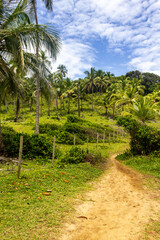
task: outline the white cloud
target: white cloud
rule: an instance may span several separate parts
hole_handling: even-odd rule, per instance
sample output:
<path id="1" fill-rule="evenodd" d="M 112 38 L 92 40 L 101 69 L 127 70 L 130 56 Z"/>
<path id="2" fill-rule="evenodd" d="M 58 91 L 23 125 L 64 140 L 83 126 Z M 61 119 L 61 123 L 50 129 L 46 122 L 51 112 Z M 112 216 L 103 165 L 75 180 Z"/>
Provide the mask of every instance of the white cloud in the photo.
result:
<path id="1" fill-rule="evenodd" d="M 53 71 L 55 71 L 57 70 L 57 66 L 62 64 L 66 66 L 68 70 L 68 76 L 73 79 L 74 77 L 79 78 L 85 70 L 91 67 L 94 60 L 93 49 L 87 44 L 85 44 L 81 42 L 77 39 L 68 39 L 65 41 L 63 41 L 62 50 L 59 56 L 58 55 L 57 61 L 52 64 Z"/>
<path id="2" fill-rule="evenodd" d="M 68 68 L 72 77 L 79 75 L 87 68 L 93 64 L 95 57 L 91 52 L 92 50 L 96 51 L 87 43 L 94 38 L 99 37 L 106 41 L 106 46 L 109 42 L 109 48 L 117 52 L 121 53 L 124 48 L 129 49 L 131 53 L 129 65 L 136 69 L 143 71 L 158 72 L 160 63 L 159 59 L 160 51 L 160 26 L 159 22 L 160 10 L 160 0 L 154 0 L 96 0 L 54 0 L 54 14 L 48 13 L 44 13 L 44 8 L 41 12 L 41 21 L 45 21 L 47 15 L 48 21 L 58 25 L 60 30 L 61 30 L 64 41 L 63 49 L 58 60 L 58 64 L 64 63 Z"/>

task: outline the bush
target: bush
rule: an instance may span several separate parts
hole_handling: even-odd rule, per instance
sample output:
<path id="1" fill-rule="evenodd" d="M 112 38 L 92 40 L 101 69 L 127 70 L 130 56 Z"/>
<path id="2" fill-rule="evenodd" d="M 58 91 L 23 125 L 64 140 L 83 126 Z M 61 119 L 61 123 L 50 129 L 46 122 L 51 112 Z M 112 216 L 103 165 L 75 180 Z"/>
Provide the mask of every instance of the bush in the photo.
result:
<path id="1" fill-rule="evenodd" d="M 12 129 L 7 127 L 3 127 L 2 129 L 2 133 L 3 143 L 5 147 L 5 155 L 12 157 L 18 157 L 19 152 L 20 136 L 23 135 L 23 157 L 26 158 L 35 158 L 36 156 L 40 156 L 46 158 L 50 158 L 52 157 L 53 139 L 45 136 L 37 135 L 32 135 L 17 133 Z M 61 153 L 59 149 L 56 149 L 55 154 L 55 158 L 60 157 Z"/>
<path id="2" fill-rule="evenodd" d="M 73 143 L 74 135 L 66 131 L 58 130 L 59 131 L 54 131 L 54 135 L 56 136 L 56 141 L 59 143 L 61 143 L 73 145 Z M 76 144 L 83 144 L 83 142 L 80 138 L 76 136 Z"/>
<path id="3" fill-rule="evenodd" d="M 101 154 L 101 152 L 97 151 L 99 152 L 91 153 L 86 154 L 84 161 L 87 162 L 88 162 L 93 165 L 97 165 L 98 164 L 104 160 Z"/>
<path id="4" fill-rule="evenodd" d="M 83 139 L 83 141 L 87 139 L 87 137 L 85 135 L 86 132 L 84 127 L 81 126 L 76 123 L 69 123 L 67 122 L 63 127 L 63 129 L 67 132 L 74 134 L 76 134 L 76 136 L 78 136 L 82 141 Z"/>
<path id="5" fill-rule="evenodd" d="M 126 128 L 126 130 L 128 130 L 129 131 L 132 127 L 135 122 L 136 125 L 137 121 L 130 116 L 126 116 L 124 117 L 119 117 L 117 121 L 117 124 L 120 126 L 122 126 Z"/>
<path id="6" fill-rule="evenodd" d="M 86 154 L 84 150 L 83 150 L 79 147 L 76 146 L 75 148 L 75 146 L 71 148 L 61 159 L 61 163 L 70 164 L 78 164 L 84 162 L 85 154 Z"/>
<path id="7" fill-rule="evenodd" d="M 60 129 L 62 127 L 56 124 L 52 124 L 48 123 L 45 124 L 41 124 L 39 125 L 39 129 L 40 133 L 44 134 L 42 133 L 44 133 L 48 135 L 52 135 L 53 137 L 53 131 L 56 130 Z"/>
<path id="8" fill-rule="evenodd" d="M 131 152 L 135 155 L 137 154 L 142 155 L 148 155 L 156 151 L 159 152 L 160 150 L 160 131 L 152 127 L 146 126 L 148 125 L 143 125 L 135 120 L 129 117 L 119 118 L 119 124 L 123 125 L 129 132 L 131 136 L 130 147 Z"/>
<path id="9" fill-rule="evenodd" d="M 67 118 L 67 122 L 75 123 L 82 122 L 84 121 L 79 117 L 72 115 L 68 115 Z"/>

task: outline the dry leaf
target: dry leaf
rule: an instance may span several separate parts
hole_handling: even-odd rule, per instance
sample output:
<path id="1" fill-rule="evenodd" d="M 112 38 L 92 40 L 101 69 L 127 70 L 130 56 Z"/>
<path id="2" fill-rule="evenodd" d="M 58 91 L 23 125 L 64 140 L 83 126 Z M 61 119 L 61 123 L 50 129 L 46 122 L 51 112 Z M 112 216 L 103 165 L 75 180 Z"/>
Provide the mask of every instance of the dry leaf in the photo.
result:
<path id="1" fill-rule="evenodd" d="M 65 172 L 61 172 L 61 174 L 67 174 Z"/>
<path id="2" fill-rule="evenodd" d="M 69 181 L 65 180 L 64 181 L 64 182 L 69 183 Z"/>
<path id="3" fill-rule="evenodd" d="M 51 193 L 44 192 L 43 195 L 47 196 L 51 195 Z"/>
<path id="4" fill-rule="evenodd" d="M 41 199 L 40 195 L 38 198 L 39 199 Z"/>
<path id="5" fill-rule="evenodd" d="M 77 218 L 89 219 L 87 217 L 83 216 L 79 216 Z"/>
<path id="6" fill-rule="evenodd" d="M 53 180 L 56 182 L 57 182 L 57 179 Z"/>

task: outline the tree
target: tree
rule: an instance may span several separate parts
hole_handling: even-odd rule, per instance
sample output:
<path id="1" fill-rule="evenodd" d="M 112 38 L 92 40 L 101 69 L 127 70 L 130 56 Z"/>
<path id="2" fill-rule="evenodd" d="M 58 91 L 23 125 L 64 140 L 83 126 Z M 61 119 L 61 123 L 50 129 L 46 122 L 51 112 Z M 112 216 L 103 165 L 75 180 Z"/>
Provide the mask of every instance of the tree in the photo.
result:
<path id="1" fill-rule="evenodd" d="M 93 109 L 93 92 L 95 84 L 96 72 L 95 68 L 92 67 L 90 70 L 90 72 L 88 71 L 83 72 L 87 75 L 85 79 L 86 80 L 84 84 L 84 88 L 90 90 L 91 90 L 92 96 L 92 111 Z"/>
<path id="2" fill-rule="evenodd" d="M 96 77 L 95 80 L 96 84 L 100 89 L 100 93 L 102 99 L 102 92 L 103 88 L 106 89 L 108 85 L 108 77 L 105 76 L 105 72 L 101 70 L 98 70 L 96 73 Z"/>
<path id="3" fill-rule="evenodd" d="M 52 30 L 52 37 L 49 39 L 48 37 L 48 41 L 46 45 L 47 48 L 50 52 L 52 57 L 56 58 L 56 56 L 59 51 L 59 38 L 57 32 Z M 40 86 L 40 82 L 39 75 L 37 75 L 36 82 L 36 125 L 35 134 L 39 134 L 39 98 Z M 35 18 L 36 26 L 38 26 L 38 22 L 37 11 L 36 7 L 37 1 L 35 0 L 30 0 L 33 6 Z M 39 46 L 40 48 L 39 41 L 39 35 L 37 32 L 36 39 L 37 40 L 36 47 L 36 55 L 38 61 L 39 55 Z M 42 0 L 45 4 L 45 5 L 48 10 L 52 10 L 52 0 Z"/>
<path id="4" fill-rule="evenodd" d="M 131 114 L 137 118 L 143 123 L 144 125 L 147 120 L 151 120 L 155 118 L 156 114 L 160 114 L 159 113 L 158 107 L 157 109 L 159 103 L 157 103 L 154 101 L 152 96 L 139 96 L 138 98 L 134 100 L 132 107 L 129 108 Z"/>

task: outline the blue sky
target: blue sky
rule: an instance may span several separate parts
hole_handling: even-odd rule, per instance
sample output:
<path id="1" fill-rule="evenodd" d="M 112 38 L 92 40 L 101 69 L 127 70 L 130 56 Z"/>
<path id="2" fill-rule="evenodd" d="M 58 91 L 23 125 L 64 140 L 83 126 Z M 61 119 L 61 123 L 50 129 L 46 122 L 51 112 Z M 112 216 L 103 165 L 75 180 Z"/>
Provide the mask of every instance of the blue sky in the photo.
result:
<path id="1" fill-rule="evenodd" d="M 53 0 L 53 13 L 49 12 L 46 10 L 42 1 L 38 1 L 38 15 L 40 23 L 52 23 L 59 31 L 62 41 L 62 48 L 60 53 L 57 58 L 57 61 L 52 63 L 52 69 L 54 72 L 59 64 L 64 64 L 68 70 L 68 76 L 74 79 L 85 76 L 83 71 L 91 69 L 89 68 L 94 66 L 96 70 L 101 69 L 113 73 L 117 76 L 124 74 L 129 71 L 138 69 L 142 72 L 151 72 L 160 75 L 160 0 L 87 0 Z"/>

